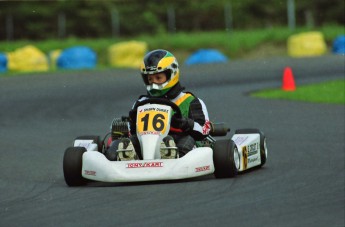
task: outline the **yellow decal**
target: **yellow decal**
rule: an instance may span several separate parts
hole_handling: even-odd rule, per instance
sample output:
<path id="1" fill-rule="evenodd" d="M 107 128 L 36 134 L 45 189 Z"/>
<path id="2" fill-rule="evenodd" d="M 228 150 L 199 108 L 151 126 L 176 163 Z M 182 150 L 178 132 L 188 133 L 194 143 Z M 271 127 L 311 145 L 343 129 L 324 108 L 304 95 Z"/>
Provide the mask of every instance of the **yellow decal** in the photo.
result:
<path id="1" fill-rule="evenodd" d="M 169 118 L 168 113 L 166 110 L 157 108 L 153 108 L 148 110 L 144 110 L 138 113 L 137 124 L 137 132 L 140 134 L 163 134 L 165 133 L 167 129 L 167 125 Z"/>
<path id="2" fill-rule="evenodd" d="M 187 93 L 185 95 L 180 98 L 176 101 L 175 102 L 176 105 L 178 106 L 189 97 L 192 96 L 191 94 Z"/>
<path id="3" fill-rule="evenodd" d="M 158 62 L 158 67 L 164 68 L 163 69 L 167 67 L 173 63 L 175 59 L 174 57 L 166 57 L 162 59 L 161 59 L 159 63 Z"/>
<path id="4" fill-rule="evenodd" d="M 243 162 L 243 166 L 244 168 L 243 167 L 244 170 L 247 169 L 248 159 L 248 153 L 247 146 L 243 146 L 242 150 Z"/>

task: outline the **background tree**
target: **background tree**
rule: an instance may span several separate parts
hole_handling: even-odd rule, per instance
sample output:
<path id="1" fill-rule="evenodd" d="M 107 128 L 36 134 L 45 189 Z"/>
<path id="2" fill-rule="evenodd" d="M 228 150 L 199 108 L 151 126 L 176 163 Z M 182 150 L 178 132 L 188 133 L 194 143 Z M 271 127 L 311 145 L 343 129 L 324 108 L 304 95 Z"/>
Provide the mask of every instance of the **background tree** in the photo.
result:
<path id="1" fill-rule="evenodd" d="M 144 34 L 152 35 L 171 31 L 168 26 L 169 19 L 168 11 L 174 14 L 174 25 L 178 32 L 221 30 L 225 30 L 226 26 L 224 15 L 226 6 L 231 6 L 232 21 L 233 29 L 245 29 L 287 26 L 287 0 L 268 0 L 264 1 L 250 0 L 195 0 L 191 1 L 183 0 L 170 1 L 166 0 L 143 1 L 139 0 L 107 0 L 91 1 L 87 0 L 73 1 L 58 0 L 56 1 L 0 1 L 0 40 L 13 39 L 44 39 L 62 37 L 85 37 L 89 38 L 110 37 L 114 35 L 129 36 Z M 321 26 L 325 24 L 345 24 L 344 13 L 344 0 L 295 0 L 297 26 Z"/>

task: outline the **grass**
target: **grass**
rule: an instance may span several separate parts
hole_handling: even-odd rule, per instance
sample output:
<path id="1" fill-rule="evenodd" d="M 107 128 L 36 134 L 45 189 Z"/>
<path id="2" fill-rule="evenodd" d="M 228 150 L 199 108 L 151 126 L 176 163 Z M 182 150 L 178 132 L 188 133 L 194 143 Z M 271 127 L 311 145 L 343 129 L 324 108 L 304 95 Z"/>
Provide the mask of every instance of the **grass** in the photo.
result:
<path id="1" fill-rule="evenodd" d="M 10 42 L 4 41 L 0 41 L 0 52 L 9 52 L 29 44 L 34 45 L 47 54 L 52 50 L 63 49 L 74 46 L 81 45 L 87 46 L 91 48 L 97 53 L 99 66 L 107 66 L 107 51 L 108 47 L 115 43 L 132 40 L 143 41 L 147 43 L 150 50 L 160 48 L 167 49 L 173 52 L 182 63 L 193 51 L 202 48 L 215 48 L 217 49 L 232 59 L 246 59 L 249 53 L 250 59 L 254 56 L 265 57 L 265 53 L 262 49 L 269 48 L 276 48 L 281 51 L 272 53 L 282 55 L 286 55 L 286 41 L 290 35 L 302 32 L 311 31 L 319 31 L 323 33 L 329 49 L 335 37 L 344 33 L 344 27 L 340 25 L 329 25 L 323 27 L 311 29 L 312 28 L 298 28 L 293 31 L 285 27 L 280 27 L 263 29 L 247 30 L 235 30 L 231 32 L 221 31 L 196 32 L 190 33 L 179 32 L 174 34 L 165 33 L 154 35 L 142 35 L 135 37 L 118 37 L 114 38 L 86 39 L 69 38 L 62 40 L 55 39 L 39 41 L 23 40 Z M 253 54 L 258 48 L 262 54 L 258 55 Z M 272 55 L 270 50 L 269 55 Z"/>
<path id="2" fill-rule="evenodd" d="M 253 93 L 252 96 L 257 97 L 268 99 L 279 99 L 299 101 L 318 103 L 345 104 L 345 79 L 341 79 L 327 82 L 308 85 L 302 86 L 298 86 L 296 90 L 291 92 L 292 91 L 284 91 L 280 89 L 275 89 L 265 90 Z"/>
<path id="3" fill-rule="evenodd" d="M 198 32 L 188 33 L 181 32 L 173 34 L 164 33 L 156 35 L 142 35 L 135 37 L 120 37 L 114 38 L 86 39 L 69 38 L 62 40 L 57 39 L 40 41 L 23 40 L 10 42 L 4 41 L 0 41 L 0 52 L 9 52 L 29 44 L 34 45 L 47 54 L 53 50 L 83 45 L 91 48 L 98 54 L 98 69 L 108 68 L 107 55 L 107 51 L 108 47 L 115 43 L 133 40 L 147 42 L 149 50 L 161 48 L 171 50 L 180 62 L 184 62 L 189 55 L 196 50 L 202 48 L 213 48 L 217 49 L 232 59 L 264 58 L 274 56 L 282 56 L 287 55 L 286 44 L 288 37 L 293 34 L 310 31 L 320 31 L 323 35 L 330 51 L 333 40 L 339 35 L 344 34 L 344 27 L 340 25 L 328 25 L 326 26 L 312 29 L 308 28 L 298 28 L 293 31 L 285 27 L 250 30 L 235 30 L 231 32 L 219 31 Z M 305 86 L 299 86 L 295 92 L 285 92 L 281 90 L 268 90 L 255 93 L 254 97 L 292 100 L 321 103 L 327 103 L 344 104 L 344 93 L 345 87 L 344 80 L 340 80 L 325 83 Z M 7 75 L 19 74 L 15 72 L 0 73 L 0 76 Z"/>

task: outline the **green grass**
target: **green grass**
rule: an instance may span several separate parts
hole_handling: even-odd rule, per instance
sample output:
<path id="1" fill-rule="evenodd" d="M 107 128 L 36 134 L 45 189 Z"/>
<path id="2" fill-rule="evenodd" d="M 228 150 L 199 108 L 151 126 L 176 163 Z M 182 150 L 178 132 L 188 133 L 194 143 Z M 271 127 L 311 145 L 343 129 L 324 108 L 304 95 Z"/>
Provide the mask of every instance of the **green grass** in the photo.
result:
<path id="1" fill-rule="evenodd" d="M 147 42 L 149 50 L 160 48 L 167 49 L 173 52 L 181 63 L 194 51 L 201 48 L 215 48 L 217 49 L 232 59 L 246 59 L 249 52 L 251 57 L 255 51 L 259 51 L 263 54 L 253 56 L 265 57 L 265 53 L 264 49 L 271 48 L 271 47 L 281 49 L 274 54 L 286 55 L 286 41 L 290 35 L 302 32 L 311 31 L 319 31 L 323 33 L 329 49 L 335 37 L 344 33 L 344 27 L 339 25 L 329 25 L 327 26 L 313 29 L 307 28 L 298 28 L 293 31 L 284 27 L 269 28 L 265 29 L 243 30 L 235 30 L 231 32 L 219 31 L 198 32 L 188 33 L 181 32 L 173 34 L 164 33 L 155 35 L 142 35 L 135 37 L 102 38 L 98 39 L 78 39 L 73 37 L 62 40 L 56 39 L 39 41 L 23 40 L 10 42 L 4 41 L 0 41 L 0 52 L 9 52 L 29 44 L 34 45 L 47 54 L 53 50 L 66 48 L 78 45 L 84 45 L 93 49 L 98 55 L 98 63 L 102 66 L 107 66 L 107 48 L 113 44 L 120 42 L 134 40 Z"/>
<path id="2" fill-rule="evenodd" d="M 297 89 L 294 91 L 284 91 L 281 89 L 273 89 L 260 91 L 255 93 L 251 94 L 252 96 L 257 97 L 268 99 L 279 99 L 299 101 L 318 103 L 345 104 L 345 79 L 337 80 L 327 82 L 308 85 L 302 86 L 297 86 Z"/>
<path id="3" fill-rule="evenodd" d="M 47 54 L 52 50 L 63 49 L 74 46 L 81 45 L 87 46 L 93 49 L 98 55 L 98 65 L 97 70 L 109 67 L 107 60 L 107 51 L 108 47 L 115 43 L 133 40 L 147 42 L 149 50 L 160 48 L 167 49 L 173 52 L 180 62 L 184 62 L 189 55 L 196 50 L 202 48 L 215 48 L 217 49 L 232 59 L 265 58 L 263 57 L 282 56 L 287 55 L 286 45 L 287 40 L 290 35 L 308 31 L 318 31 L 322 32 L 330 51 L 334 39 L 339 35 L 344 34 L 344 27 L 340 25 L 328 25 L 326 26 L 312 29 L 308 28 L 298 28 L 293 31 L 283 27 L 279 28 L 260 29 L 252 30 L 235 30 L 231 32 L 219 31 L 185 33 L 181 32 L 173 34 L 143 35 L 135 37 L 102 38 L 98 39 L 85 39 L 69 38 L 62 40 L 49 40 L 39 41 L 23 40 L 10 42 L 4 41 L 0 42 L 0 52 L 10 52 L 29 44 L 34 45 Z M 281 90 L 269 90 L 256 93 L 253 96 L 265 98 L 284 99 L 322 103 L 331 103 L 344 104 L 344 80 L 305 86 L 298 86 L 297 90 L 293 92 L 285 92 Z M 8 72 L 6 73 L 1 73 L 0 76 L 26 75 L 28 73 Z"/>

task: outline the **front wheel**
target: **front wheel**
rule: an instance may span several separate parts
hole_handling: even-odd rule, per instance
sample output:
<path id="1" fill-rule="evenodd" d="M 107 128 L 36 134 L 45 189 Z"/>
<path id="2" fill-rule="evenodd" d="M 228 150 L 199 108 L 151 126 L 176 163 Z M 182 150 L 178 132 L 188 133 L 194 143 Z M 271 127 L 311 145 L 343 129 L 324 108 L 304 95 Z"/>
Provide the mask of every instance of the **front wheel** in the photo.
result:
<path id="1" fill-rule="evenodd" d="M 215 170 L 214 174 L 216 178 L 229 178 L 234 177 L 237 175 L 238 171 L 240 168 L 240 157 L 237 146 L 236 145 L 233 140 L 219 140 L 221 141 L 216 141 L 214 148 L 213 154 L 213 158 L 215 169 Z"/>
<path id="2" fill-rule="evenodd" d="M 87 180 L 86 179 L 82 177 L 82 159 L 83 153 L 87 150 L 83 147 L 71 147 L 67 148 L 64 154 L 63 163 L 63 169 L 65 181 L 68 186 L 81 186 L 86 184 Z"/>

